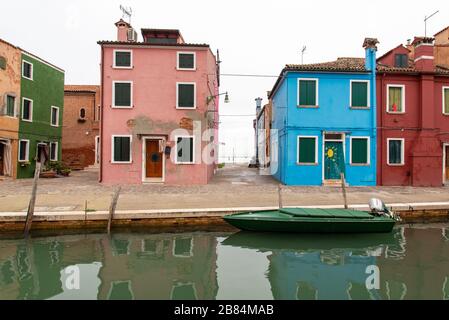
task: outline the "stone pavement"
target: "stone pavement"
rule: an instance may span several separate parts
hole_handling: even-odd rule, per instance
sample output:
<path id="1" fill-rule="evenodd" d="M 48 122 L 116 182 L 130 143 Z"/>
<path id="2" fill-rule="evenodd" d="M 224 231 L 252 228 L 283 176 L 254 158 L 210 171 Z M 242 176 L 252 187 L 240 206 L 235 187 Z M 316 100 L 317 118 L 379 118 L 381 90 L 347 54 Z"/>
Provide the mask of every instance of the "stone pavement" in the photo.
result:
<path id="1" fill-rule="evenodd" d="M 245 165 L 226 165 L 224 169 L 219 169 L 217 174 L 209 185 L 203 186 L 179 186 L 147 185 L 123 186 L 117 207 L 117 211 L 134 210 L 234 208 L 273 207 L 278 206 L 278 183 L 271 176 L 259 175 L 257 169 L 250 169 Z M 116 187 L 99 184 L 97 180 L 97 172 L 86 171 L 72 172 L 71 177 L 54 179 L 40 179 L 36 207 L 36 211 L 53 212 L 86 211 L 107 211 L 113 193 Z M 376 187 L 351 187 L 347 189 L 349 203 L 356 205 L 367 204 L 370 198 L 378 197 L 388 204 L 394 203 L 449 202 L 449 188 Z M 290 187 L 282 186 L 283 204 L 287 206 L 311 206 L 340 205 L 344 202 L 340 188 L 324 187 Z M 26 211 L 31 191 L 32 180 L 8 180 L 0 182 L 0 212 L 21 212 Z"/>

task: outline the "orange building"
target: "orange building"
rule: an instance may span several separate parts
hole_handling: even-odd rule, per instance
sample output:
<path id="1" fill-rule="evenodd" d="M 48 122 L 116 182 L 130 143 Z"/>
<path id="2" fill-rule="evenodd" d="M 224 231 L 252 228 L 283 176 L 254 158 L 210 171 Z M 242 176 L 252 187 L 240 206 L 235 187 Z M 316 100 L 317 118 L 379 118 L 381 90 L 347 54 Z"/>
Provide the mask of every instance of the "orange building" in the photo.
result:
<path id="1" fill-rule="evenodd" d="M 73 169 L 83 169 L 89 166 L 99 164 L 99 127 L 101 110 L 100 103 L 100 86 L 90 85 L 66 85 L 64 92 L 64 122 L 62 138 L 62 161 L 67 165 Z"/>
<path id="2" fill-rule="evenodd" d="M 4 177 L 10 177 L 15 178 L 17 173 L 18 145 L 19 114 L 21 79 L 21 50 L 17 47 L 1 39 L 0 40 L 0 180 Z"/>

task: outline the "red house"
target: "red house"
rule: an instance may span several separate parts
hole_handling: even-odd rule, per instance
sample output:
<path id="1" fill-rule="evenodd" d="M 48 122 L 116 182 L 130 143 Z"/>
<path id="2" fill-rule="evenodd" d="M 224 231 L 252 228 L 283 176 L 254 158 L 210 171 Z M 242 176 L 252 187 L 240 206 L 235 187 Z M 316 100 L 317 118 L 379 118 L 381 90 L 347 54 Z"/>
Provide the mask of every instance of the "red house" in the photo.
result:
<path id="1" fill-rule="evenodd" d="M 390 186 L 430 186 L 437 187 L 449 183 L 449 55 L 441 54 L 441 49 L 445 47 L 449 48 L 449 37 L 446 29 L 436 35 L 437 41 L 433 38 L 417 38 L 407 46 L 400 45 L 378 58 L 377 85 L 377 124 L 378 128 L 377 173 L 377 180 L 379 185 Z"/>

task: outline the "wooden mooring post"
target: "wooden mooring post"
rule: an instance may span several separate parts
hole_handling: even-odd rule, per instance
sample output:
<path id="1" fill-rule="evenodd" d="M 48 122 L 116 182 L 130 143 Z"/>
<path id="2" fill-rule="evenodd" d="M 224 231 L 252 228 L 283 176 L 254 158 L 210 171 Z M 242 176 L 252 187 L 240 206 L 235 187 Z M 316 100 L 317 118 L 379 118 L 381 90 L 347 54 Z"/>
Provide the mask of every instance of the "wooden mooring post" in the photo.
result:
<path id="1" fill-rule="evenodd" d="M 342 192 L 343 193 L 344 203 L 344 208 L 347 209 L 348 209 L 347 195 L 346 190 L 345 174 L 343 173 L 341 173 Z"/>
<path id="2" fill-rule="evenodd" d="M 25 226 L 24 231 L 24 237 L 28 237 L 30 229 L 31 229 L 32 221 L 34 214 L 35 205 L 37 192 L 37 186 L 40 174 L 41 168 L 41 162 L 37 162 L 35 170 L 31 196 L 28 207 Z"/>
<path id="3" fill-rule="evenodd" d="M 278 186 L 278 201 L 279 209 L 282 209 L 283 207 L 282 191 L 282 186 L 280 183 Z"/>
<path id="4" fill-rule="evenodd" d="M 111 230 L 112 221 L 114 216 L 118 200 L 121 189 L 121 186 L 119 186 L 116 190 L 114 194 L 110 205 L 109 212 L 109 217 L 107 229 L 108 234 L 110 234 Z"/>

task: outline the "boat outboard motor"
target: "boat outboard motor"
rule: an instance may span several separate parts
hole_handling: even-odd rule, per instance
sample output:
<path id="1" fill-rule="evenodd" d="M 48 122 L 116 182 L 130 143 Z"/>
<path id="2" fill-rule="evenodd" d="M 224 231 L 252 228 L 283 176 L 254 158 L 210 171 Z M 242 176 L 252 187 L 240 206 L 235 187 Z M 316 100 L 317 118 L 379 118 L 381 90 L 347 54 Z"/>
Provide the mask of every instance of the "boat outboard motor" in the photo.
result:
<path id="1" fill-rule="evenodd" d="M 369 206 L 370 210 L 373 215 L 384 216 L 385 216 L 389 217 L 398 221 L 400 221 L 400 220 L 399 216 L 398 216 L 386 207 L 382 200 L 376 198 L 372 198 L 369 202 Z"/>

